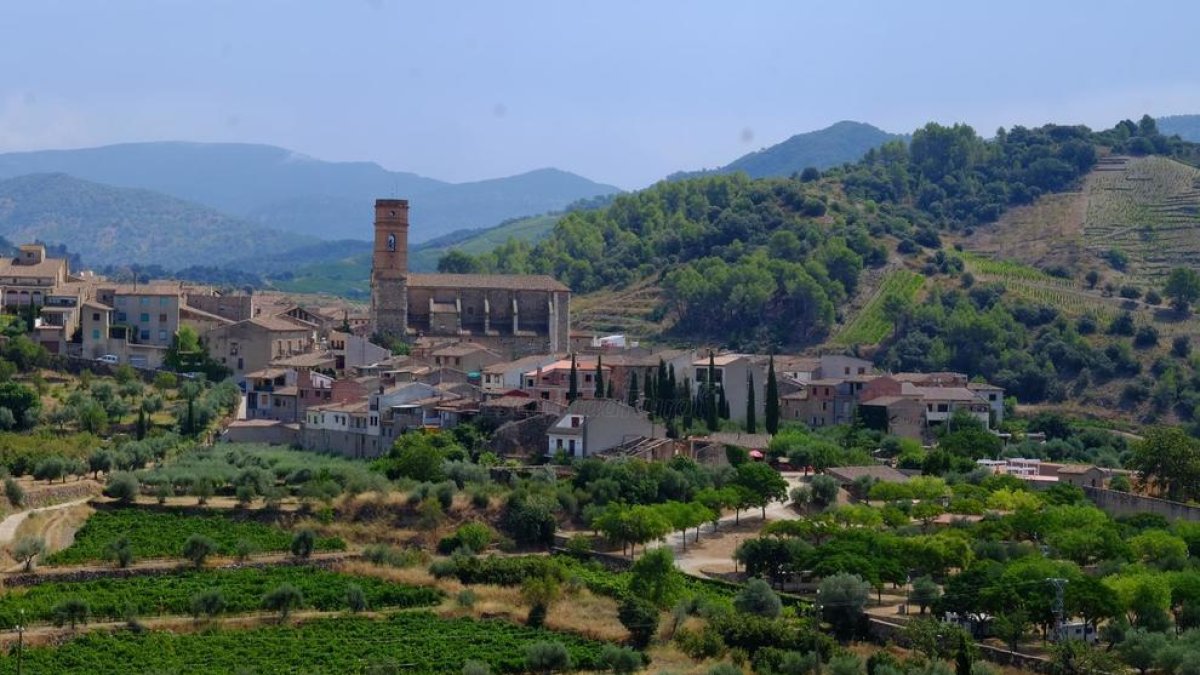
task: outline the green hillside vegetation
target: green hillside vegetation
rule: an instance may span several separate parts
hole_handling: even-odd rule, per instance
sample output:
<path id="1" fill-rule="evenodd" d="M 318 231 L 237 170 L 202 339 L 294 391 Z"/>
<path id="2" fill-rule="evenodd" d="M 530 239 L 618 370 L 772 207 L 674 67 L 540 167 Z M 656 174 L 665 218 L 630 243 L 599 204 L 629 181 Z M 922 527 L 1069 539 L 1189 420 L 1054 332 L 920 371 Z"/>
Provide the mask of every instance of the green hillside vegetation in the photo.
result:
<path id="1" fill-rule="evenodd" d="M 811 167 L 819 170 L 859 161 L 870 150 L 893 140 L 903 140 L 902 136 L 886 132 L 868 124 L 851 121 L 841 121 L 824 129 L 795 135 L 780 143 L 743 156 L 725 166 L 713 171 L 675 174 L 669 178 L 676 180 L 710 173 L 725 174 L 743 172 L 753 178 L 778 177 L 789 177 Z"/>
<path id="2" fill-rule="evenodd" d="M 940 247 L 942 232 L 965 232 L 994 221 L 1011 207 L 1032 202 L 1040 196 L 1071 189 L 1095 166 L 1101 147 L 1190 158 L 1196 153 L 1194 146 L 1159 135 L 1151 119 L 1123 123 L 1099 134 L 1084 127 L 1051 126 L 1003 130 L 991 141 L 982 139 L 968 126 L 929 125 L 916 131 L 908 145 L 896 140 L 868 153 L 859 163 L 788 179 L 751 180 L 740 174 L 661 183 L 639 193 L 617 197 L 608 209 L 570 214 L 561 220 L 547 239 L 535 245 L 516 243 L 498 255 L 477 256 L 471 267 L 483 271 L 552 273 L 578 293 L 613 292 L 652 276 L 662 288 L 662 301 L 640 319 L 665 322 L 676 335 L 720 340 L 735 347 L 803 346 L 822 342 L 838 318 L 836 310 L 858 291 L 861 270 L 886 264 L 891 244 L 902 256 Z"/>
<path id="3" fill-rule="evenodd" d="M 89 265 L 136 264 L 158 265 L 170 269 L 206 262 L 211 264 L 228 259 L 231 250 L 247 256 L 264 255 L 308 244 L 311 239 L 252 225 L 202 206 L 146 190 L 118 188 L 82 180 L 61 174 L 36 174 L 0 181 L 0 234 L 12 241 L 23 242 L 39 240 L 54 244 L 66 244 Z"/>
<path id="4" fill-rule="evenodd" d="M 925 280 L 923 276 L 905 269 L 896 269 L 888 273 L 875 293 L 862 308 L 830 341 L 831 344 L 845 346 L 878 344 L 890 335 L 894 328 L 893 317 L 897 307 L 912 306 Z"/>
<path id="5" fill-rule="evenodd" d="M 425 241 L 458 229 L 491 227 L 507 219 L 563 209 L 577 200 L 620 192 L 617 188 L 554 169 L 543 169 L 503 178 L 455 184 L 403 172 L 389 171 L 372 162 L 327 162 L 275 146 L 229 143 L 154 142 L 112 145 L 94 148 L 0 154 L 0 179 L 36 173 L 65 173 L 82 179 L 117 186 L 151 190 L 207 206 L 259 226 L 322 239 L 351 238 L 365 240 L 371 237 L 372 204 L 377 197 L 400 197 L 412 199 L 413 242 Z"/>
<path id="6" fill-rule="evenodd" d="M 470 230 L 458 235 L 427 242 L 412 248 L 409 258 L 409 267 L 413 272 L 456 271 L 457 267 L 452 263 L 439 267 L 439 261 L 453 252 L 459 252 L 473 256 L 489 253 L 507 243 L 510 239 L 532 243 L 536 243 L 549 235 L 555 225 L 562 217 L 561 212 L 514 219 L 494 227 L 481 230 Z"/>

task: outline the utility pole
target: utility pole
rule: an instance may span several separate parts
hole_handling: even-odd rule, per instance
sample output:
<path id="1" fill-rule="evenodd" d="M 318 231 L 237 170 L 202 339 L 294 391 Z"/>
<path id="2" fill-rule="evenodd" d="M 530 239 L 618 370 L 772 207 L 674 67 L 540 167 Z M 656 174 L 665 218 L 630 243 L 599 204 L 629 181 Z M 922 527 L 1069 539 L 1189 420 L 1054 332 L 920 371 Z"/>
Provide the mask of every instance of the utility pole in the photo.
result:
<path id="1" fill-rule="evenodd" d="M 23 649 L 24 618 L 25 614 L 25 610 L 23 608 L 20 612 L 20 622 L 16 627 L 18 634 L 17 661 L 16 668 L 16 674 L 21 675 L 22 671 Z"/>
<path id="2" fill-rule="evenodd" d="M 1069 580 L 1062 578 L 1049 578 L 1045 580 L 1055 588 L 1055 597 L 1052 611 L 1055 618 L 1055 637 L 1056 641 L 1061 641 L 1063 637 L 1063 627 L 1065 610 L 1064 597 L 1064 589 Z"/>

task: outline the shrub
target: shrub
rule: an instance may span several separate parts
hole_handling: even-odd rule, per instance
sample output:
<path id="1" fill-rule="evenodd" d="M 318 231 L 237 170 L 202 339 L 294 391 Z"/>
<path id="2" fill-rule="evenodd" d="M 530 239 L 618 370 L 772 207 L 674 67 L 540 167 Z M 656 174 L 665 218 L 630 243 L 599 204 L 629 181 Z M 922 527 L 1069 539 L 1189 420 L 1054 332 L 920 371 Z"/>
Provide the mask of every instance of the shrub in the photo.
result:
<path id="1" fill-rule="evenodd" d="M 490 666 L 483 662 L 475 660 L 468 660 L 464 665 L 462 671 L 462 675 L 491 675 L 491 671 Z"/>
<path id="2" fill-rule="evenodd" d="M 836 503 L 839 489 L 838 482 L 830 476 L 821 474 L 813 477 L 811 481 L 812 502 L 817 505 L 823 507 Z"/>
<path id="3" fill-rule="evenodd" d="M 215 589 L 202 592 L 194 596 L 191 601 L 191 609 L 193 617 L 199 620 L 202 616 L 211 619 L 222 613 L 226 607 L 226 603 L 223 596 L 220 591 Z"/>
<path id="4" fill-rule="evenodd" d="M 827 665 L 826 672 L 830 675 L 861 675 L 863 666 L 861 659 L 857 656 L 849 653 L 845 653 L 832 657 Z"/>
<path id="5" fill-rule="evenodd" d="M 346 598 L 348 609 L 353 613 L 364 611 L 368 608 L 367 600 L 362 587 L 356 584 L 349 584 L 346 588 Z"/>
<path id="6" fill-rule="evenodd" d="M 217 547 L 216 543 L 211 539 L 205 536 L 197 534 L 193 534 L 188 537 L 184 544 L 181 552 L 184 558 L 188 559 L 197 567 L 202 567 L 206 559 L 216 551 Z"/>
<path id="7" fill-rule="evenodd" d="M 283 583 L 265 594 L 262 601 L 263 608 L 278 613 L 280 623 L 286 620 L 292 610 L 303 603 L 303 597 L 299 589 L 289 583 Z"/>
<path id="8" fill-rule="evenodd" d="M 701 629 L 686 629 L 678 631 L 674 639 L 676 644 L 684 654 L 695 660 L 701 660 L 718 657 L 724 654 L 726 647 L 720 634 L 709 625 Z"/>
<path id="9" fill-rule="evenodd" d="M 132 546 L 128 537 L 122 536 L 110 543 L 106 552 L 107 557 L 115 562 L 119 568 L 127 568 L 133 562 L 134 554 Z"/>
<path id="10" fill-rule="evenodd" d="M 743 675 L 743 671 L 742 668 L 731 663 L 719 663 L 708 670 L 708 675 Z"/>
<path id="11" fill-rule="evenodd" d="M 239 539 L 234 544 L 233 550 L 234 556 L 238 561 L 243 562 L 245 561 L 255 553 L 255 548 L 252 542 L 245 539 Z"/>
<path id="12" fill-rule="evenodd" d="M 479 553 L 486 549 L 493 539 L 494 533 L 486 524 L 477 522 L 470 522 L 459 527 L 452 536 L 446 537 L 439 541 L 437 548 L 438 552 L 445 555 L 463 548 L 471 553 Z"/>
<path id="13" fill-rule="evenodd" d="M 572 663 L 569 653 L 563 644 L 556 642 L 537 642 L 527 646 L 525 650 L 525 661 L 527 668 L 531 671 L 548 673 L 572 669 Z"/>
<path id="14" fill-rule="evenodd" d="M 126 472 L 119 472 L 110 474 L 105 488 L 104 493 L 108 497 L 116 499 L 123 504 L 128 504 L 133 502 L 137 497 L 140 491 L 140 486 L 138 480 L 133 474 Z"/>
<path id="15" fill-rule="evenodd" d="M 424 551 L 415 548 L 403 549 L 383 544 L 369 545 L 363 551 L 363 558 L 376 565 L 385 565 L 400 568 L 405 568 L 425 563 L 428 557 Z"/>
<path id="16" fill-rule="evenodd" d="M 316 537 L 315 533 L 310 529 L 305 528 L 297 532 L 293 538 L 290 548 L 292 555 L 298 558 L 305 559 L 310 557 L 315 547 Z"/>
<path id="17" fill-rule="evenodd" d="M 764 580 L 757 578 L 748 581 L 734 599 L 734 606 L 739 612 L 773 618 L 778 616 L 782 610 L 782 603 L 779 597 Z"/>
<path id="18" fill-rule="evenodd" d="M 1159 337 L 1157 329 L 1149 325 L 1144 325 L 1137 328 L 1133 342 L 1136 347 L 1143 348 L 1151 347 L 1157 345 Z"/>
<path id="19" fill-rule="evenodd" d="M 624 674 L 634 673 L 641 669 L 644 664 L 642 656 L 638 651 L 625 647 L 619 647 L 615 645 L 604 645 L 599 655 L 599 662 L 604 669 L 617 673 Z"/>
<path id="20" fill-rule="evenodd" d="M 457 594 L 456 599 L 458 606 L 465 608 L 473 608 L 477 599 L 476 593 L 468 588 L 462 590 Z"/>
<path id="21" fill-rule="evenodd" d="M 7 477 L 4 481 L 5 494 L 10 503 L 15 507 L 21 507 L 24 502 L 25 494 L 23 489 L 17 481 L 11 477 Z"/>
<path id="22" fill-rule="evenodd" d="M 631 594 L 622 601 L 618 610 L 618 617 L 623 626 L 630 632 L 632 644 L 636 647 L 643 650 L 657 633 L 660 616 L 657 606 L 637 595 Z"/>
<path id="23" fill-rule="evenodd" d="M 1182 358 L 1187 358 L 1190 354 L 1190 338 L 1185 335 L 1181 335 L 1174 338 L 1172 342 L 1172 354 L 1177 357 Z"/>

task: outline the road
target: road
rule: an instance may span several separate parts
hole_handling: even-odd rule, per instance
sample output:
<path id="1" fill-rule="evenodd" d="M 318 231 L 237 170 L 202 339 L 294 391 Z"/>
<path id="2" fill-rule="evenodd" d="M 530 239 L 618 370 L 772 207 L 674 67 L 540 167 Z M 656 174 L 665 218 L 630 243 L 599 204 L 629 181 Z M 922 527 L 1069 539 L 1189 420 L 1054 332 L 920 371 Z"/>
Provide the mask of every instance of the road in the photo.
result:
<path id="1" fill-rule="evenodd" d="M 49 512 L 69 508 L 86 503 L 93 498 L 89 496 L 71 501 L 44 507 L 37 508 L 11 514 L 0 522 L 0 545 L 6 545 L 12 542 L 21 524 L 32 514 Z"/>

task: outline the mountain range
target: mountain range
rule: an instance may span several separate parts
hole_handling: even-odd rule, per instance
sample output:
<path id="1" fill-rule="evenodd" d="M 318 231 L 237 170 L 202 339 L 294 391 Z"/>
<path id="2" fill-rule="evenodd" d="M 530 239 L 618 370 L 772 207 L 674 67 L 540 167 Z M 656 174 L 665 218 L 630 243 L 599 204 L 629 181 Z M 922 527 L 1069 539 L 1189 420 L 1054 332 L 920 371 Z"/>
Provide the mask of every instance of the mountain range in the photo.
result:
<path id="1" fill-rule="evenodd" d="M 458 230 L 491 227 L 508 219 L 561 209 L 576 200 L 619 192 L 618 188 L 555 169 L 542 169 L 510 177 L 454 184 L 405 172 L 390 171 L 372 162 L 329 162 L 268 145 L 175 142 L 126 143 L 78 150 L 54 150 L 0 154 L 0 179 L 40 173 L 59 173 L 110 186 L 150 190 L 205 206 L 248 223 L 289 233 L 325 239 L 370 239 L 373 202 L 375 198 L 398 196 L 412 199 L 413 244 Z"/>
<path id="2" fill-rule="evenodd" d="M 1178 135 L 1184 140 L 1194 142 L 1200 142 L 1200 115 L 1193 114 L 1189 115 L 1183 115 L 1167 116 L 1156 118 L 1157 125 L 1161 133 L 1168 135 Z"/>

